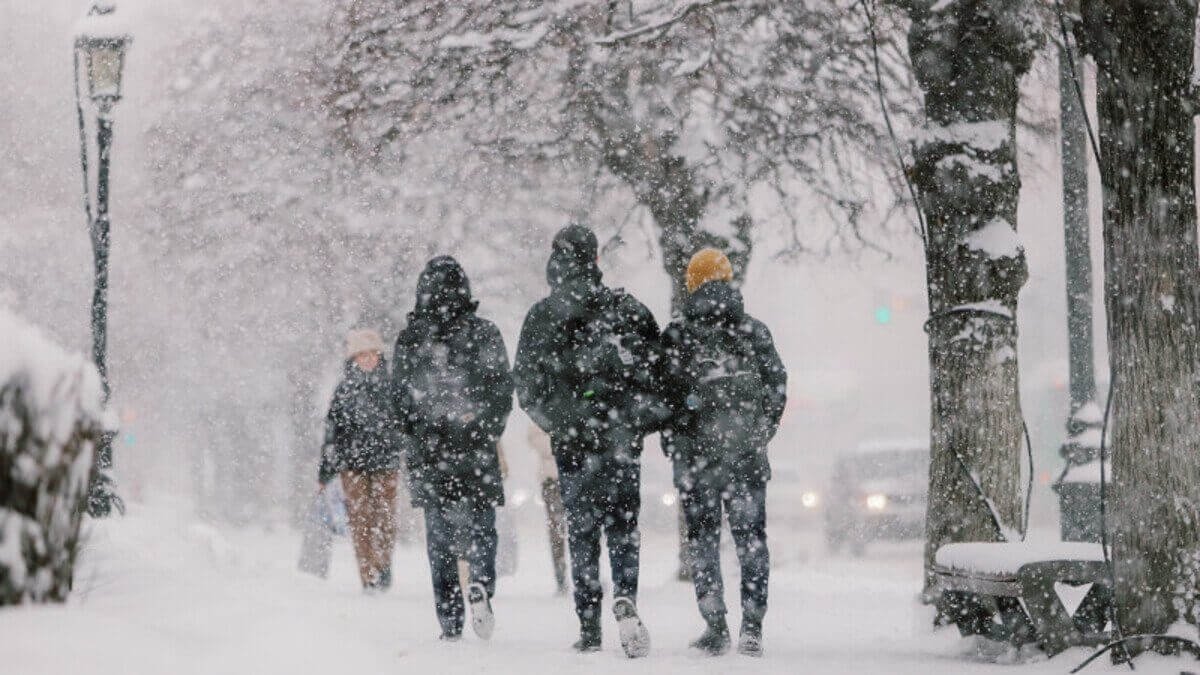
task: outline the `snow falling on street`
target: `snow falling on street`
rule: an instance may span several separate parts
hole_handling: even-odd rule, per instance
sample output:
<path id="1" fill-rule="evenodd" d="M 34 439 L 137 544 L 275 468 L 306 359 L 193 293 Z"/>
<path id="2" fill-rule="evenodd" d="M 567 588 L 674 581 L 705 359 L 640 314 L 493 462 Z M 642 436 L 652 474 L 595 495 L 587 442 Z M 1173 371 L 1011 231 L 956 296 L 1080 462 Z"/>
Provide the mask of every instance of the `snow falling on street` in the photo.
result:
<path id="1" fill-rule="evenodd" d="M 1200 452 L 1200 252 L 1196 136 L 1198 0 L 630 0 L 427 0 L 0 0 L 0 333 L 0 675 L 330 675 L 579 672 L 1004 675 L 1096 673 L 1200 674 Z M 696 584 L 679 581 L 681 537 Z"/>
<path id="2" fill-rule="evenodd" d="M 668 531 L 648 532 L 643 558 L 641 609 L 655 644 L 650 658 L 631 662 L 621 654 L 612 617 L 606 616 L 604 652 L 579 656 L 568 649 L 578 630 L 569 599 L 553 596 L 548 550 L 539 529 L 523 528 L 518 576 L 501 579 L 495 603 L 499 625 L 491 643 L 482 643 L 470 633 L 457 645 L 438 642 L 426 564 L 419 542 L 397 548 L 395 587 L 383 597 L 365 597 L 359 588 L 348 541 L 337 539 L 332 578 L 324 582 L 294 571 L 299 535 L 289 530 L 218 530 L 182 514 L 185 510 L 159 505 L 135 508 L 126 518 L 88 524 L 92 530 L 75 594 L 66 607 L 24 607 L 0 613 L 0 641 L 9 657 L 4 672 L 25 675 L 170 673 L 174 675 L 344 673 L 539 673 L 590 672 L 601 666 L 631 673 L 692 672 L 759 673 L 916 673 L 927 675 L 1014 672 L 1011 665 L 982 663 L 967 656 L 971 647 L 952 630 L 930 633 L 928 610 L 916 604 L 920 564 L 917 543 L 876 545 L 862 560 L 823 554 L 818 533 L 783 533 L 774 540 L 771 609 L 765 627 L 766 655 L 761 662 L 732 654 L 713 660 L 685 648 L 701 628 L 690 586 L 672 580 L 675 553 Z M 1052 660 L 1021 667 L 1022 674 L 1065 673 L 1089 653 L 1077 648 Z M 1168 662 L 1148 656 L 1138 662 L 1140 672 L 1167 672 Z M 1102 659 L 1084 672 L 1122 672 Z M 732 551 L 725 550 L 725 570 L 732 570 Z"/>

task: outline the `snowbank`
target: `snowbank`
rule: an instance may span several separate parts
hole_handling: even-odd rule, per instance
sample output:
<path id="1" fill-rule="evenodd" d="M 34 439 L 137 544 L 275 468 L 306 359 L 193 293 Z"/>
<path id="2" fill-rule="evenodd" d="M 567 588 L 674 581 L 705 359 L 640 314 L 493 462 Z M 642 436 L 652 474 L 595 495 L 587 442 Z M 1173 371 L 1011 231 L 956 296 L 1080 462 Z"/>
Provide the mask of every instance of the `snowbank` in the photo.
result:
<path id="1" fill-rule="evenodd" d="M 99 375 L 92 364 L 79 355 L 65 351 L 32 326 L 6 310 L 0 309 L 0 410 L 0 605 L 50 599 L 63 600 L 69 590 L 81 509 L 92 467 L 93 441 L 105 422 L 103 395 Z"/>

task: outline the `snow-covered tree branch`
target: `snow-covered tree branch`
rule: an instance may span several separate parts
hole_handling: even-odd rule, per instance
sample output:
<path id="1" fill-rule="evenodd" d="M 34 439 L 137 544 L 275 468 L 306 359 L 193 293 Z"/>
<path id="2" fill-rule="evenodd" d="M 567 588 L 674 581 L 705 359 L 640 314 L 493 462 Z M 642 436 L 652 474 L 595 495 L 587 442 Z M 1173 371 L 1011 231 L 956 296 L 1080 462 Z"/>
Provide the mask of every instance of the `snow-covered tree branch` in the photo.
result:
<path id="1" fill-rule="evenodd" d="M 481 150 L 517 161 L 539 162 L 583 173 L 595 165 L 620 182 L 652 216 L 658 228 L 664 268 L 675 285 L 674 301 L 682 298 L 682 270 L 688 255 L 701 245 L 714 244 L 733 252 L 735 268 L 744 266 L 752 244 L 755 188 L 774 184 L 787 199 L 806 194 L 831 208 L 839 224 L 854 229 L 867 203 L 870 183 L 885 160 L 881 134 L 864 24 L 845 2 L 745 2 L 631 3 L 503 2 L 473 5 L 452 2 L 398 3 L 361 0 L 349 4 L 332 22 L 341 46 L 331 59 L 333 89 L 327 99 L 345 144 L 361 154 L 382 161 L 416 137 L 451 127 Z M 907 83 L 903 62 L 890 50 L 883 66 L 889 83 Z"/>

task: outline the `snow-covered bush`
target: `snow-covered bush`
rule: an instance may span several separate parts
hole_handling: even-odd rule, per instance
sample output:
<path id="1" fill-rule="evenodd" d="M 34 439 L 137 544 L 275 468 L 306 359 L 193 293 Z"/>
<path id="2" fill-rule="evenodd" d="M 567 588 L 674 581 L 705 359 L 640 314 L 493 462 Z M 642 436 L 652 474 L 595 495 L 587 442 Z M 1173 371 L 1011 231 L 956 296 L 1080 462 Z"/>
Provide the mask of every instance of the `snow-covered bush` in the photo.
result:
<path id="1" fill-rule="evenodd" d="M 0 605 L 64 600 L 70 590 L 95 443 L 103 429 L 104 405 L 101 383 L 95 367 L 81 355 L 68 352 L 45 337 L 39 330 L 6 310 L 0 309 L 0 440 Z"/>

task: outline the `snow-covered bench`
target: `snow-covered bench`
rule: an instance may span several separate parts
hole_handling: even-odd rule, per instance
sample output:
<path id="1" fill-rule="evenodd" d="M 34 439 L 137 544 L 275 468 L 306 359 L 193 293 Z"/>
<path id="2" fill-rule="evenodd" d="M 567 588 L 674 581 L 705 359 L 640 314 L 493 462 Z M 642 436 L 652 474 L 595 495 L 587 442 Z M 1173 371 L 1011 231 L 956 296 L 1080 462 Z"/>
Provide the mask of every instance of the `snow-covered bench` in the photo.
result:
<path id="1" fill-rule="evenodd" d="M 1050 657 L 1073 645 L 1097 645 L 1107 641 L 1107 610 L 1112 594 L 1100 544 L 1069 542 L 1028 542 L 994 543 L 974 542 L 945 545 L 937 551 L 933 570 L 936 588 L 943 596 L 945 606 L 952 608 L 949 620 L 955 623 L 964 635 L 978 634 L 1018 644 L 1037 641 Z M 1059 594 L 1091 584 L 1073 612 L 1067 610 Z"/>

